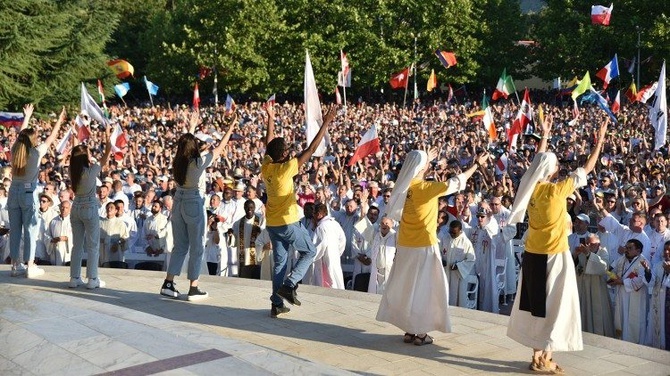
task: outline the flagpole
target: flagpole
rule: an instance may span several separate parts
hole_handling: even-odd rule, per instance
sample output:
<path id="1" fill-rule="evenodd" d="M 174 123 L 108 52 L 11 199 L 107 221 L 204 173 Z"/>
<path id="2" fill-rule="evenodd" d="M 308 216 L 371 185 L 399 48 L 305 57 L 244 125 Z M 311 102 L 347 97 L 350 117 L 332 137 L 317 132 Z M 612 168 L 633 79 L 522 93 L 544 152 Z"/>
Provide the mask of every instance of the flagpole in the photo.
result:
<path id="1" fill-rule="evenodd" d="M 124 97 L 119 98 L 121 99 L 124 105 L 124 107 L 128 107 L 124 99 L 122 98 Z"/>
<path id="2" fill-rule="evenodd" d="M 344 72 L 342 72 L 343 82 L 344 85 L 345 83 L 345 86 L 343 86 L 343 105 L 344 113 L 346 114 L 347 109 L 346 90 L 346 78 Z"/>
<path id="3" fill-rule="evenodd" d="M 641 31 L 639 26 L 635 26 L 635 30 L 637 30 L 637 87 L 639 90 L 640 86 L 640 63 L 642 63 L 642 61 L 640 61 L 640 35 Z"/>
<path id="4" fill-rule="evenodd" d="M 417 38 L 415 35 L 414 42 L 414 100 L 418 100 L 417 76 L 417 71 L 416 67 L 417 59 Z"/>
<path id="5" fill-rule="evenodd" d="M 405 89 L 403 103 L 403 109 L 405 108 L 406 104 L 406 99 L 408 87 L 408 82 L 406 82 L 405 85 Z"/>

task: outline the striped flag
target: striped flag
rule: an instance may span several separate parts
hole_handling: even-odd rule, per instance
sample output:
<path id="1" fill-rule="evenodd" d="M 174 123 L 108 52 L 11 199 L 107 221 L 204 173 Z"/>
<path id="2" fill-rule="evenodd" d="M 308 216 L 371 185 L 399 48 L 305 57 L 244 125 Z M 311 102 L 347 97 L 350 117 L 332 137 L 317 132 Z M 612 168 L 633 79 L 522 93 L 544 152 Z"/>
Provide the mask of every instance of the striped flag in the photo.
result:
<path id="1" fill-rule="evenodd" d="M 341 105 L 342 103 L 342 99 L 340 94 L 339 91 L 338 87 L 336 85 L 335 89 L 336 103 L 337 105 Z"/>
<path id="2" fill-rule="evenodd" d="M 65 150 L 67 149 L 67 145 L 70 139 L 73 134 L 71 129 L 69 129 L 64 136 L 62 140 L 60 140 L 56 147 L 56 149 L 59 154 L 64 154 Z"/>
<path id="3" fill-rule="evenodd" d="M 193 96 L 193 105 L 194 109 L 198 110 L 199 108 L 200 100 L 198 84 L 197 81 L 195 84 Z"/>

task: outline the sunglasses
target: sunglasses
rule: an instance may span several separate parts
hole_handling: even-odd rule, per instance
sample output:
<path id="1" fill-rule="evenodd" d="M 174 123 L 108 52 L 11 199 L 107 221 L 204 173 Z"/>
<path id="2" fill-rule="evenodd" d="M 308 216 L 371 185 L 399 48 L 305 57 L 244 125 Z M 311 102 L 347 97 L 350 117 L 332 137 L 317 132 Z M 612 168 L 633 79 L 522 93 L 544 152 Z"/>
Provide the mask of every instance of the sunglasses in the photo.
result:
<path id="1" fill-rule="evenodd" d="M 487 216 L 485 215 L 477 215 L 477 218 L 484 218 Z"/>
<path id="2" fill-rule="evenodd" d="M 611 204 L 617 203 L 615 202 L 617 201 L 612 201 L 608 200 L 607 202 Z"/>

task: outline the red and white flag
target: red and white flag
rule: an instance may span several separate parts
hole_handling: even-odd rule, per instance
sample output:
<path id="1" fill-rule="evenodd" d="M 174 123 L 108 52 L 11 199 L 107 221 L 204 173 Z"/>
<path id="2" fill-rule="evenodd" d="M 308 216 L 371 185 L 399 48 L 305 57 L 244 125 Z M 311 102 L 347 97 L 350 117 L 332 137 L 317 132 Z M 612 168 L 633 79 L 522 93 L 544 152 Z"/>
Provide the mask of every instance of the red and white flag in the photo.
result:
<path id="1" fill-rule="evenodd" d="M 638 91 L 636 95 L 636 100 L 642 103 L 645 103 L 653 96 L 656 91 L 658 84 L 658 82 L 654 82 L 653 84 L 645 86 Z"/>
<path id="2" fill-rule="evenodd" d="M 60 154 L 64 154 L 67 148 L 67 146 L 72 135 L 72 129 L 69 129 L 64 136 L 62 140 L 61 139 L 56 147 L 57 152 Z"/>
<path id="3" fill-rule="evenodd" d="M 613 4 L 611 4 L 609 8 L 601 5 L 596 5 L 592 6 L 591 11 L 591 16 L 592 24 L 599 25 L 608 26 L 610 23 L 611 14 L 613 9 Z"/>
<path id="4" fill-rule="evenodd" d="M 113 131 L 110 136 L 110 141 L 112 145 L 112 151 L 114 154 L 115 161 L 119 161 L 123 160 L 124 152 L 125 154 L 124 148 L 126 148 L 128 143 L 126 136 L 119 124 L 115 124 Z"/>
<path id="5" fill-rule="evenodd" d="M 377 133 L 376 126 L 373 124 L 369 130 L 365 133 L 359 142 L 356 150 L 354 154 L 348 162 L 348 166 L 351 166 L 366 156 L 372 154 L 374 154 L 381 151 L 379 138 Z"/>
<path id="6" fill-rule="evenodd" d="M 533 116 L 529 94 L 529 90 L 526 88 L 523 99 L 516 117 L 513 122 L 512 127 L 508 131 L 508 147 L 510 151 L 515 149 L 518 137 L 530 122 Z"/>
<path id="7" fill-rule="evenodd" d="M 615 114 L 619 112 L 620 108 L 620 91 L 617 91 L 617 94 L 613 103 L 611 107 L 611 111 Z"/>
<path id="8" fill-rule="evenodd" d="M 342 99 L 340 94 L 339 91 L 338 87 L 336 85 L 335 90 L 336 104 L 339 105 L 343 104 L 342 103 Z"/>
<path id="9" fill-rule="evenodd" d="M 266 104 L 272 106 L 275 104 L 276 100 L 275 94 L 273 94 L 267 99 Z"/>
<path id="10" fill-rule="evenodd" d="M 193 96 L 193 105 L 194 109 L 198 110 L 199 108 L 200 100 L 198 84 L 197 81 L 195 84 Z"/>
<path id="11" fill-rule="evenodd" d="M 342 70 L 344 76 L 346 77 L 349 73 L 349 62 L 346 54 L 341 50 L 341 72 Z"/>
<path id="12" fill-rule="evenodd" d="M 392 76 L 390 80 L 390 84 L 393 89 L 406 88 L 407 88 L 410 72 L 410 68 L 408 67 L 397 73 L 393 75 Z"/>

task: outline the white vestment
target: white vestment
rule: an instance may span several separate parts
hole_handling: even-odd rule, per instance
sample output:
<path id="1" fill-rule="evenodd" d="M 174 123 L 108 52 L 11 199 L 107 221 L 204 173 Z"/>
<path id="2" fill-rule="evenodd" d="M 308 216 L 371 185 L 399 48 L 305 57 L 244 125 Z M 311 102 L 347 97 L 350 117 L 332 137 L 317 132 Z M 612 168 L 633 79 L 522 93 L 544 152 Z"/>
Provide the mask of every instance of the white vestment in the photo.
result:
<path id="1" fill-rule="evenodd" d="M 449 305 L 463 307 L 467 307 L 467 298 L 468 284 L 466 278 L 471 275 L 476 275 L 475 271 L 476 257 L 474 248 L 472 244 L 465 234 L 461 233 L 458 237 L 453 238 L 449 235 L 443 237 L 441 241 L 442 247 L 441 251 L 442 255 L 442 260 L 447 264 L 444 268 L 449 285 Z"/>
<path id="2" fill-rule="evenodd" d="M 626 341 L 645 345 L 647 310 L 647 292 L 645 274 L 644 269 L 641 264 L 641 260 L 646 260 L 645 256 L 641 255 L 630 261 L 624 256 L 618 259 L 616 263 L 612 265 L 614 273 L 623 280 L 623 285 L 617 286 L 614 321 L 617 337 Z"/>
<path id="3" fill-rule="evenodd" d="M 340 258 L 344 252 L 346 244 L 346 237 L 339 223 L 333 217 L 327 216 L 320 220 L 315 230 L 313 238 L 316 250 L 316 255 L 313 262 L 314 268 L 314 285 L 339 289 L 345 289 L 343 273 L 340 262 Z"/>
<path id="4" fill-rule="evenodd" d="M 71 260 L 72 246 L 72 241 L 73 237 L 72 233 L 72 229 L 69 216 L 63 218 L 59 215 L 52 219 L 44 236 L 47 247 L 47 253 L 49 254 L 51 265 L 63 265 Z M 60 241 L 56 243 L 52 243 L 51 240 L 63 236 L 67 237 L 67 241 Z"/>
<path id="5" fill-rule="evenodd" d="M 475 271 L 479 279 L 479 288 L 478 309 L 489 312 L 495 313 L 499 313 L 499 297 L 496 279 L 496 267 L 495 263 L 496 255 L 496 250 L 495 245 L 492 240 L 492 235 L 488 229 L 488 225 L 483 228 L 477 227 L 472 228 L 470 238 L 475 251 Z"/>
<path id="6" fill-rule="evenodd" d="M 670 274 L 666 272 L 663 267 L 664 262 L 662 261 L 654 266 L 651 284 L 653 284 L 653 292 L 651 297 L 648 321 L 647 344 L 654 347 L 667 350 L 670 349 L 670 344 L 666 335 L 666 323 L 668 311 L 666 307 L 668 306 L 667 300 L 670 299 L 668 293 L 670 290 Z"/>
<path id="7" fill-rule="evenodd" d="M 393 265 L 396 253 L 397 235 L 395 230 L 391 229 L 384 237 L 379 230 L 375 231 L 373 239 L 368 252 L 371 259 L 371 275 L 368 288 L 368 293 L 382 294 Z"/>
<path id="8" fill-rule="evenodd" d="M 613 311 L 606 282 L 609 263 L 608 251 L 601 246 L 597 252 L 591 252 L 588 256 L 582 253 L 578 254 L 577 277 L 577 282 L 580 304 L 582 323 L 582 330 L 588 332 L 610 337 L 614 337 Z"/>

